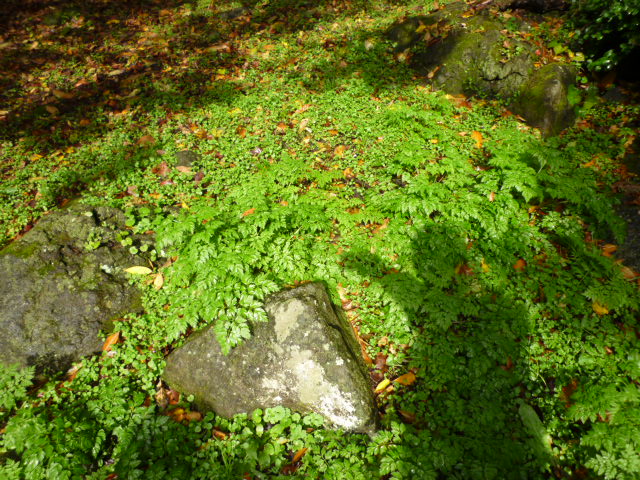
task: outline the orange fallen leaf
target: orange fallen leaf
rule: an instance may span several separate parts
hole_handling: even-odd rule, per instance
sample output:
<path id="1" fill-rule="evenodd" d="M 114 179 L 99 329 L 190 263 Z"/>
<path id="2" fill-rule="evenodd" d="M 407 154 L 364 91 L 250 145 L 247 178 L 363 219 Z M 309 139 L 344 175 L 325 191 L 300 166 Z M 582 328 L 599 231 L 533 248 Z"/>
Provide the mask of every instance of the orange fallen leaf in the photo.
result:
<path id="1" fill-rule="evenodd" d="M 216 429 L 213 429 L 213 433 L 212 431 L 213 436 L 219 439 L 220 440 L 226 440 L 228 436 L 226 433 Z"/>
<path id="2" fill-rule="evenodd" d="M 283 135 L 285 134 L 288 127 L 288 125 L 287 124 L 283 122 L 279 122 L 276 128 L 275 133 L 279 135 Z"/>
<path id="3" fill-rule="evenodd" d="M 344 177 L 348 179 L 353 178 L 354 178 L 353 170 L 350 168 L 346 168 L 343 172 Z"/>
<path id="4" fill-rule="evenodd" d="M 525 260 L 521 258 L 517 260 L 513 267 L 516 271 L 524 271 L 524 268 L 525 270 L 527 264 Z"/>
<path id="5" fill-rule="evenodd" d="M 296 463 L 300 461 L 305 454 L 307 453 L 308 449 L 309 448 L 300 448 L 295 454 L 292 460 L 292 463 Z"/>
<path id="6" fill-rule="evenodd" d="M 245 217 L 250 215 L 254 213 L 255 213 L 256 208 L 251 208 L 242 213 L 242 217 Z"/>
<path id="7" fill-rule="evenodd" d="M 602 250 L 603 255 L 607 257 L 611 257 L 613 253 L 617 251 L 617 246 L 613 244 L 607 244 L 603 245 Z"/>
<path id="8" fill-rule="evenodd" d="M 465 263 L 461 263 L 456 266 L 455 271 L 456 274 L 460 275 L 473 276 L 474 274 L 473 270 Z"/>
<path id="9" fill-rule="evenodd" d="M 114 345 L 119 342 L 120 336 L 120 332 L 118 331 L 107 337 L 103 345 L 102 350 L 106 352 L 110 351 L 113 345 Z"/>
<path id="10" fill-rule="evenodd" d="M 600 316 L 605 315 L 609 313 L 609 309 L 604 305 L 596 301 L 595 300 L 592 304 L 592 308 L 595 313 Z"/>
<path id="11" fill-rule="evenodd" d="M 184 415 L 184 419 L 188 421 L 199 421 L 202 419 L 202 415 L 200 412 L 194 411 L 189 411 Z"/>
<path id="12" fill-rule="evenodd" d="M 416 376 L 413 372 L 409 372 L 407 373 L 402 375 L 394 380 L 394 382 L 398 383 L 405 386 L 408 386 L 412 384 L 416 381 Z"/>
<path id="13" fill-rule="evenodd" d="M 489 200 L 490 202 L 494 202 L 496 194 L 494 193 L 496 192 L 491 192 L 489 196 Z"/>
<path id="14" fill-rule="evenodd" d="M 49 114 L 50 113 L 51 115 L 55 115 L 59 114 L 59 109 L 54 106 L 50 105 L 46 105 L 45 108 Z"/>
<path id="15" fill-rule="evenodd" d="M 244 127 L 239 126 L 236 131 L 236 132 L 241 138 L 245 138 L 246 137 L 247 129 Z"/>
<path id="16" fill-rule="evenodd" d="M 471 137 L 476 141 L 476 147 L 478 148 L 482 148 L 483 144 L 483 137 L 480 131 L 474 131 L 471 133 Z"/>

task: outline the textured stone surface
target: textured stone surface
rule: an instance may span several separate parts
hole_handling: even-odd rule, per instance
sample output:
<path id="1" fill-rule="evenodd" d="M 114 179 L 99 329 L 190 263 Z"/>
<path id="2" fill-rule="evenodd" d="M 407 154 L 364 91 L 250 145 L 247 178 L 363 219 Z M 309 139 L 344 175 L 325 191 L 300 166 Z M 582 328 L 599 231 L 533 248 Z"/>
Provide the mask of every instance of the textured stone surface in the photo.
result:
<path id="1" fill-rule="evenodd" d="M 313 283 L 272 295 L 264 305 L 270 321 L 256 326 L 252 338 L 230 352 L 228 356 L 223 355 L 212 327 L 191 336 L 184 346 L 174 351 L 167 359 L 167 364 L 163 377 L 174 388 L 186 394 L 193 394 L 200 407 L 228 417 L 236 414 L 280 405 L 302 413 L 316 412 L 324 416 L 333 426 L 356 432 L 372 432 L 375 426 L 376 412 L 370 384 L 352 328 L 342 315 L 337 314 L 322 284 Z"/>
<path id="2" fill-rule="evenodd" d="M 16 363 L 61 370 L 82 356 L 99 350 L 102 344 L 99 333 L 112 327 L 112 321 L 126 313 L 140 309 L 140 294 L 136 287 L 129 285 L 127 274 L 121 270 L 130 266 L 147 264 L 144 260 L 128 253 L 116 240 L 117 230 L 124 227 L 124 215 L 118 210 L 100 207 L 94 208 L 77 204 L 44 217 L 32 230 L 0 252 L 0 271 L 3 277 L 0 292 L 0 362 L 7 364 Z"/>

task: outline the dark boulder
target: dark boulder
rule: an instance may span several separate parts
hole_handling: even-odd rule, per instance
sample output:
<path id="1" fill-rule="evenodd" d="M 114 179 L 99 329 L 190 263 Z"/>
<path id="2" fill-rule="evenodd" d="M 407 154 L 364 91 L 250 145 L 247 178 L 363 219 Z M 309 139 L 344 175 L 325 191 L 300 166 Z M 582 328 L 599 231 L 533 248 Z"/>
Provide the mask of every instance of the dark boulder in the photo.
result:
<path id="1" fill-rule="evenodd" d="M 123 269 L 135 265 L 146 265 L 145 260 L 130 253 L 118 243 L 117 237 L 125 222 L 124 214 L 119 210 L 103 207 L 94 208 L 78 204 L 44 217 L 23 237 L 0 251 L 0 269 L 3 277 L 0 292 L 0 362 L 7 364 L 34 365 L 41 368 L 56 370 L 65 368 L 82 356 L 99 350 L 102 343 L 99 333 L 111 330 L 113 320 L 141 308 L 140 294 L 137 288 L 131 285 Z"/>
<path id="2" fill-rule="evenodd" d="M 373 432 L 376 421 L 376 410 L 369 380 L 353 330 L 347 320 L 333 307 L 323 284 L 313 283 L 272 295 L 264 305 L 270 321 L 255 326 L 252 338 L 234 349 L 226 357 L 222 352 L 213 329 L 209 328 L 190 337 L 185 345 L 175 351 L 169 356 L 163 377 L 173 388 L 186 394 L 192 394 L 200 407 L 228 417 L 240 413 L 248 413 L 258 408 L 283 406 L 302 413 L 318 412 L 333 426 L 354 432 Z"/>

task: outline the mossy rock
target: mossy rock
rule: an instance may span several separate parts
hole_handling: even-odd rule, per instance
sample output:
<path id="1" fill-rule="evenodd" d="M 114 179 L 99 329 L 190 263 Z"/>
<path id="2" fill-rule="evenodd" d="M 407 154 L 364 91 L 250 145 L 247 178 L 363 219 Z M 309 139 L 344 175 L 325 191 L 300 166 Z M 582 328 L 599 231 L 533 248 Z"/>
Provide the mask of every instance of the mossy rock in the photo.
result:
<path id="1" fill-rule="evenodd" d="M 428 79 L 433 86 L 450 94 L 476 96 L 492 99 L 501 99 L 507 103 L 531 125 L 539 128 L 544 136 L 555 135 L 574 121 L 573 110 L 569 104 L 568 89 L 575 79 L 575 72 L 568 66 L 556 64 L 536 69 L 536 46 L 507 34 L 507 26 L 504 20 L 487 10 L 475 11 L 463 2 L 455 2 L 430 15 L 409 18 L 391 28 L 387 34 L 397 45 L 399 50 L 412 48 L 412 67 Z M 524 21 L 518 20 L 517 30 L 526 31 L 531 27 Z"/>
<path id="2" fill-rule="evenodd" d="M 113 320 L 141 309 L 140 291 L 130 281 L 123 268 L 147 263 L 145 259 L 131 254 L 117 242 L 118 231 L 124 228 L 125 218 L 122 212 L 112 208 L 100 207 L 94 208 L 76 203 L 66 209 L 46 216 L 26 235 L 0 251 L 0 270 L 3 276 L 3 287 L 0 291 L 0 362 L 7 364 L 34 365 L 42 369 L 59 370 L 67 367 L 82 356 L 99 350 L 102 343 L 99 333 L 111 330 Z"/>
<path id="3" fill-rule="evenodd" d="M 519 114 L 526 120 L 529 125 L 539 128 L 544 136 L 551 136 L 556 135 L 569 126 L 573 124 L 575 117 L 574 107 L 569 100 L 569 87 L 575 84 L 576 70 L 570 66 L 556 63 L 543 66 L 532 73 L 523 87 L 519 96 L 514 102 L 512 108 L 514 112 Z"/>
<path id="4" fill-rule="evenodd" d="M 304 414 L 314 412 L 322 415 L 332 426 L 350 431 L 372 433 L 375 428 L 377 415 L 369 380 L 359 347 L 350 324 L 333 306 L 323 285 L 317 282 L 275 294 L 266 301 L 265 308 L 270 321 L 256 325 L 251 339 L 234 349 L 227 355 L 223 355 L 213 327 L 192 335 L 184 346 L 175 350 L 168 358 L 163 377 L 174 389 L 195 397 L 195 401 L 203 410 L 210 410 L 227 417 L 270 407 L 283 406 Z"/>

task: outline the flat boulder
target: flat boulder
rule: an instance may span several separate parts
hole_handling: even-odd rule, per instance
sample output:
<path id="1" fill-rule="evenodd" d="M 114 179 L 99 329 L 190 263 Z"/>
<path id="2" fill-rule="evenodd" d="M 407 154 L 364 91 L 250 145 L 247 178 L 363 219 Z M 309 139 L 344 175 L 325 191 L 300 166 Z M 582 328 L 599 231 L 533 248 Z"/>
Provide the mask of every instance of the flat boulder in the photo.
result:
<path id="1" fill-rule="evenodd" d="M 334 427 L 354 432 L 372 433 L 375 428 L 377 414 L 370 383 L 357 341 L 350 324 L 331 302 L 324 286 L 319 283 L 310 283 L 299 287 L 277 293 L 267 299 L 264 306 L 270 321 L 255 326 L 251 339 L 224 355 L 211 327 L 191 336 L 186 343 L 168 356 L 163 378 L 173 388 L 185 394 L 193 395 L 199 407 L 227 417 L 270 407 L 283 406 L 302 413 L 319 413 Z"/>
<path id="2" fill-rule="evenodd" d="M 0 251 L 0 271 L 3 277 L 0 293 L 0 362 L 7 364 L 33 365 L 50 370 L 64 369 L 84 355 L 99 351 L 102 344 L 100 333 L 110 331 L 114 320 L 129 312 L 141 310 L 140 291 L 130 283 L 124 268 L 136 265 L 145 265 L 146 261 L 123 248 L 117 238 L 125 227 L 125 215 L 120 211 L 112 208 L 88 206 L 77 204 L 43 217 L 26 235 Z"/>

